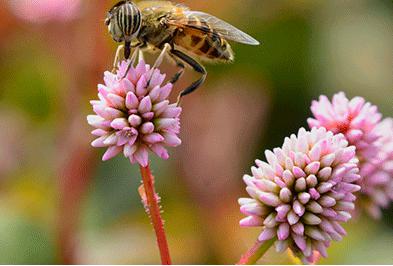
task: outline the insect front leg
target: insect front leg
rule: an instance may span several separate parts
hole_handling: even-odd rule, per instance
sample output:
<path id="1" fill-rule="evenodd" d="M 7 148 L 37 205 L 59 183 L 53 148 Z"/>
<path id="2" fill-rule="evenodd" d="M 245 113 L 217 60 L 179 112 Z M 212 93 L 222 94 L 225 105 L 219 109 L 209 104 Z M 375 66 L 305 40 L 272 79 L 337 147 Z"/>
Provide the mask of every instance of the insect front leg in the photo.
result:
<path id="1" fill-rule="evenodd" d="M 116 52 L 115 59 L 113 65 L 112 73 L 115 73 L 117 68 L 120 57 L 120 52 L 124 49 L 124 45 L 119 45 Z"/>
<path id="2" fill-rule="evenodd" d="M 131 57 L 130 61 L 124 74 L 122 78 L 123 80 L 126 77 L 132 66 L 134 66 L 135 60 L 136 62 L 137 55 L 138 55 L 140 50 L 139 47 L 135 47 L 137 48 L 134 51 L 134 52 Z"/>
<path id="3" fill-rule="evenodd" d="M 179 106 L 181 102 L 181 98 L 191 93 L 197 89 L 202 85 L 206 78 L 207 74 L 207 72 L 203 65 L 202 65 L 194 59 L 180 51 L 176 50 L 172 50 L 171 52 L 173 56 L 177 57 L 190 66 L 197 72 L 202 74 L 201 78 L 192 83 L 192 84 L 181 92 L 178 97 L 177 101 L 177 105 Z"/>

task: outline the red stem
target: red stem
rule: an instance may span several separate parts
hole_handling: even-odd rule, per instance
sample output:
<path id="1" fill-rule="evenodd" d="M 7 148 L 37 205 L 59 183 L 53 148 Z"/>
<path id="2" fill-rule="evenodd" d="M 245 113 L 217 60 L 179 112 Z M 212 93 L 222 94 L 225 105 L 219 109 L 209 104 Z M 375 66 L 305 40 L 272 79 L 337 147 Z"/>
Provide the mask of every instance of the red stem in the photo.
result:
<path id="1" fill-rule="evenodd" d="M 160 252 L 161 260 L 163 265 L 171 265 L 171 260 L 169 250 L 162 219 L 160 213 L 160 207 L 158 201 L 159 198 L 155 191 L 154 184 L 154 177 L 152 175 L 148 164 L 147 168 L 140 166 L 140 169 L 143 181 L 144 188 L 146 195 L 147 205 L 152 223 L 156 234 L 157 242 Z"/>

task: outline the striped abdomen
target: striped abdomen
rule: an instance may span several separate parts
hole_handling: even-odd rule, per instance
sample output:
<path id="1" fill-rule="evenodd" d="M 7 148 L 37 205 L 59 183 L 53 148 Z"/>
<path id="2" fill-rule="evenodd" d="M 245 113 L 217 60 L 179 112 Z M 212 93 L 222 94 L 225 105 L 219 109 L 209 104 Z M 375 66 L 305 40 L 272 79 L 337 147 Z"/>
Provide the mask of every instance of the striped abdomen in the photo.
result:
<path id="1" fill-rule="evenodd" d="M 221 38 L 219 34 L 212 29 L 208 24 L 202 21 L 197 20 L 193 17 L 193 21 L 188 23 L 188 25 L 178 30 L 174 39 L 175 44 L 181 47 L 187 51 L 203 59 L 214 60 L 221 61 L 230 62 L 234 60 L 234 55 L 230 45 L 225 39 Z M 195 23 L 195 27 L 193 26 Z"/>
<path id="2" fill-rule="evenodd" d="M 127 42 L 131 42 L 132 38 L 138 33 L 141 27 L 142 21 L 142 16 L 140 11 L 134 3 L 130 2 L 125 2 L 118 6 L 115 6 L 110 12 L 110 23 L 108 27 L 111 34 L 114 40 L 118 42 L 126 41 Z"/>

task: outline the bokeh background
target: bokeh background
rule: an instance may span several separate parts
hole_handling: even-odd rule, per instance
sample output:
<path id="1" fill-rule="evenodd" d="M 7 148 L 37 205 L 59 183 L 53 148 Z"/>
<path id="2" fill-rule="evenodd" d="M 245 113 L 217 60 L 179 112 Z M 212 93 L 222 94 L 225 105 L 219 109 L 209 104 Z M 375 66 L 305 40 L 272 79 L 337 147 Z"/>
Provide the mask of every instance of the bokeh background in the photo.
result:
<path id="1" fill-rule="evenodd" d="M 281 145 L 284 137 L 306 125 L 311 100 L 322 94 L 330 95 L 343 90 L 349 96 L 362 96 L 378 106 L 385 116 L 393 116 L 393 2 L 389 0 L 232 0 L 202 1 L 183 1 L 192 8 L 214 14 L 237 26 L 264 43 L 259 48 L 233 44 L 237 57 L 236 64 L 208 66 L 209 77 L 202 89 L 183 100 L 182 146 L 171 150 L 171 158 L 167 161 L 153 159 L 152 164 L 164 210 L 163 215 L 174 262 L 180 264 L 232 264 L 254 243 L 259 229 L 239 228 L 238 223 L 242 216 L 238 210 L 237 199 L 246 195 L 241 175 L 249 172 L 255 158 L 264 159 L 263 150 Z M 89 147 L 92 137 L 85 118 L 92 111 L 88 100 L 96 98 L 96 85 L 102 82 L 103 72 L 111 68 L 116 46 L 109 36 L 103 23 L 106 12 L 115 2 L 111 0 L 2 0 L 0 7 L 0 264 L 52 264 L 57 263 L 108 264 L 160 263 L 153 231 L 136 191 L 141 182 L 137 166 L 131 166 L 125 158 L 118 158 L 104 163 L 99 160 L 103 151 Z M 346 225 L 348 236 L 341 242 L 332 244 L 326 264 L 393 264 L 393 209 L 387 209 L 381 221 L 374 221 L 361 213 Z M 293 263 L 288 255 L 277 254 L 272 250 L 260 263 Z M 196 76 L 190 70 L 176 87 L 178 91 Z M 164 63 L 163 70 L 169 74 L 174 72 L 173 66 Z"/>

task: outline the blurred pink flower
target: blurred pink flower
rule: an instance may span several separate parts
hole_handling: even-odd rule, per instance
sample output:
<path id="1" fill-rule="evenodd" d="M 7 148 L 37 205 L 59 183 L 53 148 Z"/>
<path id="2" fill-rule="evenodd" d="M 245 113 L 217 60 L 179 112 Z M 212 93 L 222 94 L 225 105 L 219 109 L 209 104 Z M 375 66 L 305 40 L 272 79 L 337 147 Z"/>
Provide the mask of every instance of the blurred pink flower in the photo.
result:
<path id="1" fill-rule="evenodd" d="M 11 8 L 15 15 L 22 19 L 30 22 L 39 23 L 44 23 L 50 21 L 66 21 L 70 20 L 74 18 L 78 15 L 80 8 L 81 4 L 81 0 L 8 0 L 9 4 Z"/>
<path id="2" fill-rule="evenodd" d="M 360 193 L 361 199 L 359 202 L 373 218 L 381 218 L 381 208 L 386 208 L 393 199 L 393 123 L 391 119 L 387 119 L 380 123 L 382 116 L 378 111 L 376 106 L 370 104 L 360 97 L 356 97 L 350 100 L 346 98 L 345 94 L 341 92 L 333 96 L 332 102 L 325 96 L 321 96 L 319 101 L 313 101 L 311 109 L 315 117 L 308 120 L 309 127 L 323 127 L 335 133 L 344 133 L 350 144 L 357 146 L 356 154 L 360 162 L 359 165 L 361 180 L 357 181 L 362 188 Z"/>
<path id="3" fill-rule="evenodd" d="M 350 144 L 356 146 L 358 156 L 374 156 L 377 150 L 376 143 L 378 136 L 377 132 L 374 130 L 382 116 L 378 111 L 377 107 L 371 104 L 360 97 L 356 97 L 350 100 L 348 100 L 343 92 L 333 95 L 332 103 L 325 95 L 320 96 L 319 101 L 313 101 L 311 108 L 311 110 L 315 118 L 309 118 L 308 121 L 310 128 L 315 127 L 323 127 L 336 134 L 340 133 L 344 134 Z"/>
<path id="4" fill-rule="evenodd" d="M 361 194 L 362 192 L 362 203 L 366 210 L 373 218 L 381 218 L 381 208 L 387 208 L 393 199 L 393 119 L 387 118 L 378 124 L 375 131 L 380 137 L 377 142 L 378 151 L 376 156 L 368 157 L 360 164 L 360 175 L 363 177 L 360 183 L 362 187 Z"/>
<path id="5" fill-rule="evenodd" d="M 161 86 L 166 76 L 157 69 L 152 69 L 142 61 L 135 67 L 131 68 L 126 78 L 121 79 L 125 72 L 127 67 L 127 62 L 123 61 L 120 65 L 117 74 L 106 72 L 104 77 L 105 85 L 98 85 L 98 94 L 99 100 L 91 101 L 94 111 L 97 115 L 89 115 L 87 119 L 89 124 L 97 129 L 91 133 L 99 138 L 92 142 L 92 147 L 106 147 L 108 148 L 102 160 L 108 160 L 123 152 L 125 157 L 129 158 L 132 163 L 138 163 L 144 167 L 148 166 L 148 152 L 151 151 L 163 159 L 168 159 L 169 156 L 165 146 L 175 147 L 181 144 L 181 140 L 177 136 L 180 130 L 180 116 L 182 109 L 174 104 L 170 104 L 168 98 L 172 89 L 172 83 Z M 150 83 L 148 81 L 151 76 Z"/>
<path id="6" fill-rule="evenodd" d="M 354 202 L 356 198 L 353 193 L 360 190 L 360 186 L 354 184 L 360 178 L 354 146 L 348 146 L 348 142 L 342 134 L 335 135 L 323 128 L 313 128 L 310 132 L 302 128 L 297 135 L 286 138 L 282 148 L 277 148 L 272 151 L 265 152 L 268 163 L 256 160 L 257 167 L 252 167 L 252 176 L 245 175 L 244 180 L 247 186 L 246 190 L 252 198 L 243 198 L 239 200 L 241 212 L 248 216 L 240 221 L 240 226 L 255 226 L 262 227 L 262 233 L 258 236 L 261 242 L 276 238 L 275 244 L 277 252 L 282 252 L 289 247 L 295 255 L 306 261 L 312 261 L 314 257 L 314 251 L 318 251 L 322 256 L 327 257 L 326 249 L 330 244 L 331 240 L 339 241 L 346 233 L 339 222 L 347 222 L 351 217 L 350 211 L 354 210 Z"/>

